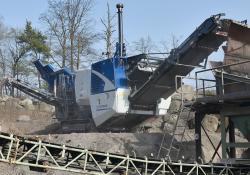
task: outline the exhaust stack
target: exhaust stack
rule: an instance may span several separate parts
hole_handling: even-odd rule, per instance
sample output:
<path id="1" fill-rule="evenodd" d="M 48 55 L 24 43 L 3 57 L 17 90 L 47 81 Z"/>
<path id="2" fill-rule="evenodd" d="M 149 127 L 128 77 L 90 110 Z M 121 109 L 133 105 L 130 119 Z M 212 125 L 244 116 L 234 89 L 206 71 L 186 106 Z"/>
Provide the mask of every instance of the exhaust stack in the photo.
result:
<path id="1" fill-rule="evenodd" d="M 118 56 L 120 56 L 121 57 L 125 55 L 125 53 L 123 53 L 123 15 L 122 17 L 123 9 L 123 4 L 117 4 L 116 7 L 118 11 L 117 10 L 118 16 L 118 36 L 119 40 L 118 42 L 119 48 L 118 52 L 119 50 Z"/>

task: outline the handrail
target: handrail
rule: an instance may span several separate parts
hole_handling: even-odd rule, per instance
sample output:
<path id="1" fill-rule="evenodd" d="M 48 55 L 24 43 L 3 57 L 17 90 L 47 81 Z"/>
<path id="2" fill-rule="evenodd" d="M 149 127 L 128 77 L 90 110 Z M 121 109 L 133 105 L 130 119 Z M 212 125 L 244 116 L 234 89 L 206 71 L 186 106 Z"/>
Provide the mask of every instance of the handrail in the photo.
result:
<path id="1" fill-rule="evenodd" d="M 33 139 L 25 138 L 11 134 L 5 133 L 0 133 L 0 161 L 2 162 L 33 167 L 45 170 L 50 169 L 94 175 L 99 175 L 126 174 L 131 174 L 131 172 L 137 172 L 137 174 L 146 175 L 164 174 L 168 173 L 175 175 L 181 173 L 185 175 L 196 173 L 213 174 L 221 174 L 226 171 L 234 173 L 240 172 L 244 175 L 244 171 L 250 171 L 249 167 L 243 165 L 233 164 L 229 162 L 226 163 L 212 164 L 184 163 L 180 161 L 178 162 L 169 162 L 163 159 L 159 160 L 149 159 L 147 157 L 141 158 L 137 158 L 132 156 L 115 154 L 85 149 L 83 148 L 73 147 L 45 142 L 40 139 Z"/>

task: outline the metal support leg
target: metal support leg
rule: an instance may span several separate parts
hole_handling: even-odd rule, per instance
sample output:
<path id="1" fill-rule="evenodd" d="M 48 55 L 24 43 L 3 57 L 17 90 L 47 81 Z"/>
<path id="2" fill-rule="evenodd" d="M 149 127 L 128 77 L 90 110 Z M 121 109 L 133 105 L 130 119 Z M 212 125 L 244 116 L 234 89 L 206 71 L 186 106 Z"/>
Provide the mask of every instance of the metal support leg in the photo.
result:
<path id="1" fill-rule="evenodd" d="M 235 130 L 233 121 L 229 118 L 229 143 L 235 143 Z M 230 152 L 229 150 L 230 154 L 230 158 L 236 158 L 236 151 L 235 147 L 230 147 Z"/>
<path id="2" fill-rule="evenodd" d="M 226 138 L 226 130 L 225 121 L 225 117 L 222 113 L 221 115 L 221 136 L 222 150 L 222 159 L 226 159 L 227 157 L 227 153 Z"/>
<path id="3" fill-rule="evenodd" d="M 197 113 L 196 111 L 195 116 L 195 136 L 196 152 L 196 160 L 197 162 L 201 162 L 202 153 L 201 140 L 201 126 L 202 116 L 204 116 L 200 113 Z"/>

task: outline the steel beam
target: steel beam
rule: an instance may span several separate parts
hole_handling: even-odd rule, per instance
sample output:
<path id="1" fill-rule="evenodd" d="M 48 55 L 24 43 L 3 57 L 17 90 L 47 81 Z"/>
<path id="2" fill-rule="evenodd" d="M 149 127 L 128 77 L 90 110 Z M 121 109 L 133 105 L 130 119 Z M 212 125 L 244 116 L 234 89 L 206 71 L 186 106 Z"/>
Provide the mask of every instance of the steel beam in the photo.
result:
<path id="1" fill-rule="evenodd" d="M 202 154 L 202 149 L 201 144 L 202 146 L 201 135 L 201 122 L 204 117 L 205 114 L 196 112 L 195 115 L 195 137 L 196 153 L 196 160 L 197 162 L 201 162 Z"/>
<path id="2" fill-rule="evenodd" d="M 131 174 L 132 172 L 141 175 L 166 174 L 176 175 L 180 173 L 184 175 L 193 174 L 212 174 L 217 175 L 222 174 L 225 172 L 230 172 L 235 173 L 243 170 L 246 172 L 250 170 L 250 168 L 245 166 L 241 167 L 230 164 L 206 164 L 175 162 L 168 162 L 164 160 L 151 160 L 146 158 L 137 158 L 126 155 L 120 155 L 89 150 L 82 148 L 78 148 L 44 142 L 40 140 L 27 139 L 17 136 L 9 135 L 5 133 L 0 133 L 0 148 L 1 152 L 0 161 L 19 165 L 23 165 L 46 170 L 47 169 L 51 169 L 93 175 L 104 175 L 121 174 L 121 172 L 125 174 Z M 8 159 L 7 158 L 8 150 L 11 150 Z"/>
<path id="3" fill-rule="evenodd" d="M 222 147 L 222 159 L 226 159 L 227 157 L 227 152 L 226 148 L 227 150 L 226 141 L 226 126 L 225 122 L 226 118 L 224 115 L 224 114 L 221 113 L 220 115 L 221 121 L 221 127 L 220 125 L 221 133 L 221 141 L 222 145 L 221 143 Z"/>
<path id="4" fill-rule="evenodd" d="M 233 121 L 232 122 L 231 118 L 229 118 L 229 127 L 228 125 L 229 129 L 229 143 L 235 143 L 235 129 Z M 230 147 L 229 150 L 230 155 L 228 156 L 231 158 L 236 158 L 236 151 L 235 147 Z"/>

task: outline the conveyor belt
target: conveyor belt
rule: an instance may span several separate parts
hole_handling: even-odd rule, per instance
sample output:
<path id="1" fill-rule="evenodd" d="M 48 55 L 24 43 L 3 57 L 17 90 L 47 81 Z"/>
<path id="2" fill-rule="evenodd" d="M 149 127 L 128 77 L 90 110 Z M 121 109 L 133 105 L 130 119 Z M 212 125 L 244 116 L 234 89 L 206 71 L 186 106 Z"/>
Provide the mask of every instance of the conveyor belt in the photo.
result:
<path id="1" fill-rule="evenodd" d="M 5 82 L 8 85 L 18 89 L 19 90 L 30 96 L 46 103 L 55 106 L 60 105 L 60 99 L 55 97 L 52 93 L 47 92 L 37 88 L 32 87 L 32 86 L 27 83 L 23 82 L 19 80 L 10 79 L 6 79 Z"/>
<path id="2" fill-rule="evenodd" d="M 27 139 L 19 136 L 11 135 L 4 133 L 0 133 L 0 161 L 13 164 L 29 166 L 31 170 L 40 171 L 44 172 L 48 169 L 53 169 L 92 175 L 132 174 L 145 175 L 167 174 L 178 175 L 180 174 L 185 175 L 197 175 L 202 174 L 207 175 L 211 174 L 216 175 L 227 174 L 236 175 L 240 174 L 245 175 L 250 171 L 250 167 L 246 165 L 228 164 L 201 164 L 193 163 L 171 162 L 167 162 L 163 160 L 153 160 L 146 158 L 148 157 L 140 158 L 132 157 L 128 155 L 121 155 L 89 150 L 77 147 L 73 147 L 45 142 L 44 142 L 39 139 Z"/>
<path id="3" fill-rule="evenodd" d="M 204 21 L 179 47 L 171 51 L 169 57 L 165 59 L 163 63 L 158 67 L 144 84 L 138 89 L 133 92 L 130 96 L 130 100 L 133 105 L 153 107 L 158 99 L 164 97 L 169 97 L 175 90 L 175 79 L 176 75 L 186 76 L 189 73 L 194 69 L 194 66 L 198 66 L 202 62 L 213 52 L 217 50 L 227 38 L 224 33 L 228 31 L 228 27 L 233 22 L 229 20 L 220 20 L 218 16 L 213 16 Z M 191 66 L 182 66 L 184 65 L 193 65 Z"/>

